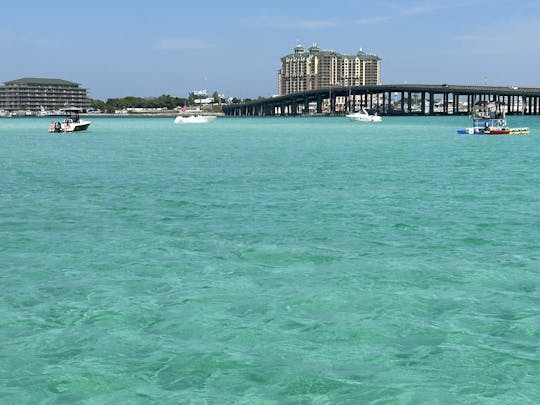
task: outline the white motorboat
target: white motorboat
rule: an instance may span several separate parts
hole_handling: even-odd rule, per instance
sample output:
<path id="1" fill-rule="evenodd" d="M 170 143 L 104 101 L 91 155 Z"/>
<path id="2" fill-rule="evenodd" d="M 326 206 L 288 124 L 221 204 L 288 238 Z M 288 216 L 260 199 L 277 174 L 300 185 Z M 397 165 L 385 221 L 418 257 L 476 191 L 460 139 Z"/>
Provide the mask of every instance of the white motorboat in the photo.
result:
<path id="1" fill-rule="evenodd" d="M 63 123 L 59 122 L 52 122 L 49 128 L 49 132 L 54 132 L 58 133 L 63 132 L 75 132 L 87 130 L 91 123 L 91 121 L 85 120 L 81 120 L 79 116 L 81 109 L 77 108 L 70 108 L 64 110 L 66 117 Z"/>
<path id="2" fill-rule="evenodd" d="M 371 122 L 380 122 L 382 121 L 382 117 L 370 110 L 368 110 L 364 107 L 362 107 L 360 111 L 349 114 L 346 115 L 347 118 L 352 121 Z"/>
<path id="3" fill-rule="evenodd" d="M 179 124 L 197 124 L 208 123 L 216 119 L 216 116 L 207 115 L 203 115 L 197 114 L 199 115 L 180 115 L 175 118 L 174 123 Z"/>

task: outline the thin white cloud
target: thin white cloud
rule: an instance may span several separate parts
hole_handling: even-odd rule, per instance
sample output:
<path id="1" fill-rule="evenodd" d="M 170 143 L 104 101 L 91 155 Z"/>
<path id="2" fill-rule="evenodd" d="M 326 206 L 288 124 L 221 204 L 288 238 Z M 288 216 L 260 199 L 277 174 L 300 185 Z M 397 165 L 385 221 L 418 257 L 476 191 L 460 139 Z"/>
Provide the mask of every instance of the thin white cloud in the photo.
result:
<path id="1" fill-rule="evenodd" d="M 387 3 L 386 6 L 389 11 L 386 15 L 381 15 L 372 17 L 368 17 L 356 20 L 354 24 L 361 25 L 371 25 L 387 23 L 391 22 L 392 20 L 412 17 L 424 14 L 427 14 L 447 9 L 451 7 L 450 5 L 446 4 L 417 3 L 404 5 L 403 3 Z M 451 5 L 456 6 L 455 3 Z"/>
<path id="2" fill-rule="evenodd" d="M 448 10 L 463 8 L 470 8 L 474 5 L 480 5 L 495 0 L 452 0 L 454 1 L 443 0 L 439 1 L 435 0 L 419 0 L 421 1 L 401 2 L 390 2 L 382 3 L 388 10 L 387 20 L 391 20 L 401 18 L 413 17 L 425 14 L 431 14 L 441 12 Z"/>
<path id="3" fill-rule="evenodd" d="M 418 4 L 418 5 L 411 7 L 404 8 L 399 12 L 399 16 L 407 17 L 410 16 L 414 16 L 423 14 L 427 14 L 443 10 L 450 8 L 450 6 L 445 4 L 446 5 L 424 4 Z"/>
<path id="4" fill-rule="evenodd" d="M 197 40 L 182 38 L 160 38 L 155 47 L 155 48 L 159 50 L 195 50 L 211 48 L 213 46 L 206 42 L 201 41 Z"/>
<path id="5" fill-rule="evenodd" d="M 0 42 L 9 45 L 19 47 L 31 48 L 46 49 L 60 49 L 61 47 L 58 41 L 49 39 L 45 37 L 36 37 L 25 34 L 19 35 L 15 33 L 11 33 L 8 35 L 4 35 L 0 32 Z"/>
<path id="6" fill-rule="evenodd" d="M 291 19 L 287 17 L 267 17 L 262 17 L 262 22 L 266 27 L 286 29 L 293 29 L 298 28 L 313 29 L 332 28 L 338 26 L 338 23 L 334 21 L 324 20 L 301 20 Z"/>
<path id="7" fill-rule="evenodd" d="M 318 20 L 306 20 L 302 21 L 298 21 L 295 25 L 296 27 L 307 28 L 330 28 L 335 27 L 339 24 L 335 23 L 337 22 Z"/>
<path id="8" fill-rule="evenodd" d="M 484 33 L 479 33 L 480 29 L 476 27 L 476 31 L 469 34 L 455 35 L 448 39 L 456 45 L 453 49 L 446 49 L 446 52 L 451 52 L 457 54 L 472 56 L 480 56 L 500 57 L 505 54 L 508 58 L 503 58 L 505 63 L 509 61 L 514 64 L 517 59 L 521 60 L 522 55 L 528 54 L 527 60 L 537 58 L 539 46 L 536 39 L 540 36 L 540 20 L 531 19 L 527 20 L 504 21 L 504 23 L 497 24 L 498 28 L 496 32 L 487 35 Z M 491 64 L 495 59 L 491 59 Z"/>
<path id="9" fill-rule="evenodd" d="M 34 45 L 39 48 L 52 49 L 59 49 L 61 48 L 59 44 L 57 42 L 46 39 L 37 39 L 33 41 Z"/>
<path id="10" fill-rule="evenodd" d="M 450 38 L 453 41 L 459 42 L 476 41 L 481 41 L 485 38 L 483 36 L 477 35 L 457 35 Z"/>
<path id="11" fill-rule="evenodd" d="M 389 16 L 376 16 L 378 17 L 373 17 L 360 19 L 355 21 L 355 24 L 360 25 L 373 25 L 378 24 L 387 23 L 391 20 Z"/>

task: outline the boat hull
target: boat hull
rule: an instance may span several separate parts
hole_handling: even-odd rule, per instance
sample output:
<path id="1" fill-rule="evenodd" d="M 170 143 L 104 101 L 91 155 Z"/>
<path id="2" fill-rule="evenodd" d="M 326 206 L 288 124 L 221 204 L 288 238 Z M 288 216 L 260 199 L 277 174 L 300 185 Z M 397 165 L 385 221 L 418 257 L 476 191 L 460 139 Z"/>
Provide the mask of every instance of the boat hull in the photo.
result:
<path id="1" fill-rule="evenodd" d="M 62 126 L 63 128 L 63 132 L 78 132 L 87 130 L 91 123 L 90 121 L 79 121 L 81 122 L 73 123 L 67 123 Z"/>
<path id="2" fill-rule="evenodd" d="M 510 134 L 510 130 L 506 129 L 493 129 L 495 130 L 490 130 L 486 131 L 486 134 L 491 135 L 506 135 Z"/>
<path id="3" fill-rule="evenodd" d="M 462 129 L 457 131 L 458 134 L 479 135 L 529 135 L 530 133 L 529 128 L 508 128 L 494 129 L 474 128 L 468 128 Z"/>
<path id="4" fill-rule="evenodd" d="M 374 117 L 370 116 L 357 116 L 347 115 L 349 116 L 345 116 L 351 121 L 362 122 L 381 122 L 382 120 L 382 118 L 378 116 Z"/>
<path id="5" fill-rule="evenodd" d="M 175 118 L 174 123 L 179 124 L 202 124 L 211 122 L 216 119 L 216 116 L 179 116 Z"/>
<path id="6" fill-rule="evenodd" d="M 76 132 L 83 131 L 87 130 L 90 125 L 90 122 L 86 122 L 88 123 L 83 123 L 75 125 L 74 129 L 73 127 L 73 132 Z"/>
<path id="7" fill-rule="evenodd" d="M 74 124 L 73 123 L 67 124 L 65 123 L 60 125 L 56 125 L 48 130 L 51 133 L 63 133 L 78 132 L 87 130 L 91 123 L 91 122 L 88 121 Z"/>

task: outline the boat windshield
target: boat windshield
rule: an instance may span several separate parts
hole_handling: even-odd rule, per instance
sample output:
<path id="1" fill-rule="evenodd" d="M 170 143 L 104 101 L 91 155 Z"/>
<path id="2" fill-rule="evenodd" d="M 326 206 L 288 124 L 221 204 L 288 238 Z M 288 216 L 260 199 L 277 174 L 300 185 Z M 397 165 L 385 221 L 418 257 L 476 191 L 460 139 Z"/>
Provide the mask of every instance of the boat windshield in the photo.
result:
<path id="1" fill-rule="evenodd" d="M 79 122 L 79 110 L 65 110 L 66 116 L 66 121 L 70 120 L 72 122 Z"/>

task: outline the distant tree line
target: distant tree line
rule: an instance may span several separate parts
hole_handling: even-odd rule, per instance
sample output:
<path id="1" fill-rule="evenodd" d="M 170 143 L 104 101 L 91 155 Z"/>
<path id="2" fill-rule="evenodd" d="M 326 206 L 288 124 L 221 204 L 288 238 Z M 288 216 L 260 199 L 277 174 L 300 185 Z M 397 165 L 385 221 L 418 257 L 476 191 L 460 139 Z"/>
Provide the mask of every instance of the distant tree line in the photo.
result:
<path id="1" fill-rule="evenodd" d="M 190 92 L 187 98 L 181 98 L 169 95 L 162 95 L 158 97 L 146 97 L 148 98 L 130 96 L 119 98 L 111 98 L 106 101 L 95 99 L 90 99 L 90 106 L 95 110 L 112 113 L 118 110 L 130 108 L 163 109 L 172 110 L 179 107 L 190 107 L 198 105 L 194 100 L 205 98 Z M 243 99 L 233 98 L 229 100 L 223 99 L 216 91 L 212 95 L 214 106 L 218 106 L 225 103 L 231 103 L 236 104 L 252 100 L 248 99 Z"/>
<path id="2" fill-rule="evenodd" d="M 160 108 L 173 109 L 179 106 L 186 105 L 188 99 L 175 97 L 168 95 L 163 95 L 159 97 L 145 98 L 129 96 L 121 98 L 111 98 L 104 102 L 100 100 L 91 100 L 90 104 L 93 109 L 107 112 L 111 112 L 128 108 Z"/>

